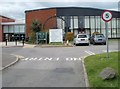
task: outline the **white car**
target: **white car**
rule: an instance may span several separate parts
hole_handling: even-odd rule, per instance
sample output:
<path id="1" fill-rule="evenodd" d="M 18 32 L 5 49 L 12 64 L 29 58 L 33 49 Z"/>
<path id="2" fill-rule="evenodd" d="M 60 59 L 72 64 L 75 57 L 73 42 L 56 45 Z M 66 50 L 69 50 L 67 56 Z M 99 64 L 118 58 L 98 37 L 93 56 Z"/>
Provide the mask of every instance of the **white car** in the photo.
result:
<path id="1" fill-rule="evenodd" d="M 89 36 L 86 34 L 77 34 L 75 38 L 74 39 L 74 45 L 82 44 L 86 44 L 89 45 Z"/>

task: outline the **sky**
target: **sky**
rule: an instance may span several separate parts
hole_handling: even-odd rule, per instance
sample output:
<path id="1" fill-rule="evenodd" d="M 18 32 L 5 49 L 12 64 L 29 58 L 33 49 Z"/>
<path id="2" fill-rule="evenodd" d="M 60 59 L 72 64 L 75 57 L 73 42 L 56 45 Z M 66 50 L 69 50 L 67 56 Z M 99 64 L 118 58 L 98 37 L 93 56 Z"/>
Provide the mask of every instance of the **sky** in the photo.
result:
<path id="1" fill-rule="evenodd" d="M 17 20 L 20 19 L 25 19 L 25 11 L 28 10 L 40 9 L 44 8 L 55 7 L 89 7 L 102 9 L 113 10 L 118 11 L 118 4 L 119 0 L 100 0 L 102 1 L 94 0 L 18 0 L 20 1 L 16 0 L 2 0 L 0 6 L 0 15 L 3 15 Z"/>

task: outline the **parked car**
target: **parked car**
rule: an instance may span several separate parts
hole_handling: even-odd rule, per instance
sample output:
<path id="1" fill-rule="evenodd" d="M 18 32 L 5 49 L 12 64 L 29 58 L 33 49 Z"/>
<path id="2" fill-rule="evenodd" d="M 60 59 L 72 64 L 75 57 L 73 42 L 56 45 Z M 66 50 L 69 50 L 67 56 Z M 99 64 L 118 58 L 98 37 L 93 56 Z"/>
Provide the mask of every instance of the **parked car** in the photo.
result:
<path id="1" fill-rule="evenodd" d="M 106 39 L 104 35 L 102 34 L 93 34 L 90 38 L 90 43 L 93 44 L 97 44 L 97 43 L 106 45 Z"/>
<path id="2" fill-rule="evenodd" d="M 77 34 L 75 37 L 73 43 L 74 41 L 74 45 L 82 44 L 86 44 L 89 45 L 89 36 L 86 34 Z"/>

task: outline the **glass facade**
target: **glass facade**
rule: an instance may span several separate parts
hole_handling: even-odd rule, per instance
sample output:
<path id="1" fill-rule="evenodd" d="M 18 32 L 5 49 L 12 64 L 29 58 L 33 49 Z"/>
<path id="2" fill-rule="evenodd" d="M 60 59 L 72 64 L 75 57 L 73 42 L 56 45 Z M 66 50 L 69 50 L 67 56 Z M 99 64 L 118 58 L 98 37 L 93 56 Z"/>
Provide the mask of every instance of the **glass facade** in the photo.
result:
<path id="1" fill-rule="evenodd" d="M 19 34 L 24 33 L 25 33 L 25 25 L 4 25 L 3 27 L 4 33 L 21 33 Z"/>
<path id="2" fill-rule="evenodd" d="M 69 31 L 74 32 L 72 33 L 77 34 L 81 32 L 82 31 L 84 31 L 84 33 L 90 34 L 90 35 L 95 32 L 97 32 L 101 33 L 105 35 L 105 23 L 102 19 L 101 16 L 63 16 L 61 17 L 65 20 L 63 20 L 59 18 L 57 18 L 57 24 L 58 28 L 62 28 L 64 31 L 66 26 L 67 27 L 69 28 Z M 120 22 L 120 18 L 114 18 L 109 22 L 108 23 L 108 37 L 111 38 L 116 38 L 120 37 L 120 24 L 119 24 Z"/>
<path id="3" fill-rule="evenodd" d="M 8 41 L 14 41 L 16 36 L 17 38 L 17 40 L 22 40 L 23 35 L 25 38 L 25 25 L 3 25 L 3 30 L 4 36 L 3 36 L 5 41 L 5 39 L 8 39 Z"/>

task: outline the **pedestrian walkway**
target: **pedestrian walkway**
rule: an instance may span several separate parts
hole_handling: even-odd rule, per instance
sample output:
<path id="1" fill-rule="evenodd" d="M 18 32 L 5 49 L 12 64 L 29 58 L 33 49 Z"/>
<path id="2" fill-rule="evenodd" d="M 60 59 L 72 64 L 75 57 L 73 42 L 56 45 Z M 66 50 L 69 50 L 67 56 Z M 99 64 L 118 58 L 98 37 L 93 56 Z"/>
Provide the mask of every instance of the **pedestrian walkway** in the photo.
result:
<path id="1" fill-rule="evenodd" d="M 6 46 L 6 42 L 0 42 L 0 47 L 18 47 L 28 48 L 32 48 L 36 46 L 37 45 L 26 44 L 22 45 L 24 44 L 21 42 L 17 42 L 17 44 L 14 42 L 7 42 L 7 46 Z M 23 47 L 23 46 L 24 46 L 25 47 Z"/>
<path id="2" fill-rule="evenodd" d="M 15 42 L 7 42 L 7 46 L 9 47 L 13 46 L 23 46 L 22 42 L 17 42 L 17 45 L 16 44 Z M 6 46 L 6 42 L 0 42 L 0 46 L 5 47 Z"/>

